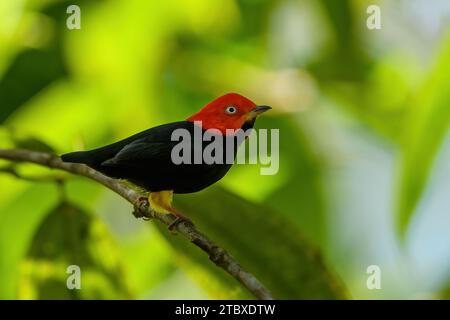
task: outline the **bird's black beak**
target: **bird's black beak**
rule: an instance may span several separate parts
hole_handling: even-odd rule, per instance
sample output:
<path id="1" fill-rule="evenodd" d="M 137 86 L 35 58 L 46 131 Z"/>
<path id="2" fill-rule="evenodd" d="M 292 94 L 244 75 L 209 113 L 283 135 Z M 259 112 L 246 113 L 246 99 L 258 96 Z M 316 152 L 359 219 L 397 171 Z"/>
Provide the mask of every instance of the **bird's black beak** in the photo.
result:
<path id="1" fill-rule="evenodd" d="M 271 109 L 273 109 L 269 106 L 263 105 L 255 107 L 253 110 L 250 111 L 248 115 L 248 119 L 253 119 L 257 117 L 259 115 Z"/>

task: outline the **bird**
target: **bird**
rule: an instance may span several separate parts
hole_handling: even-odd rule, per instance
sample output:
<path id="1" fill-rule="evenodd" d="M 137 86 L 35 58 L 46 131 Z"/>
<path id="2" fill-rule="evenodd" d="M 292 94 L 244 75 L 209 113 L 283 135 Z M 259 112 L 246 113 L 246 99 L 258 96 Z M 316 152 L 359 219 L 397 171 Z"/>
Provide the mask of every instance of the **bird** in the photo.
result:
<path id="1" fill-rule="evenodd" d="M 228 161 L 216 161 L 216 163 L 197 163 L 190 161 L 176 164 L 173 160 L 173 148 L 180 142 L 173 139 L 173 135 L 176 130 L 182 130 L 190 134 L 190 148 L 200 145 L 200 150 L 193 150 L 188 158 L 193 159 L 196 153 L 203 152 L 215 139 L 205 140 L 202 135 L 207 131 L 212 132 L 219 137 L 235 139 L 231 156 L 235 159 L 237 150 L 241 141 L 237 141 L 239 129 L 246 131 L 253 128 L 256 118 L 261 114 L 272 108 L 266 105 L 257 105 L 249 99 L 238 93 L 228 93 L 211 101 L 184 121 L 173 122 L 156 126 L 114 143 L 92 150 L 67 153 L 61 156 L 62 161 L 67 162 L 84 164 L 112 178 L 127 180 L 149 193 L 146 199 L 153 210 L 163 214 L 174 214 L 176 218 L 170 229 L 179 221 L 191 221 L 172 206 L 173 194 L 194 193 L 206 188 L 223 178 L 230 169 L 233 163 Z M 221 153 L 218 157 L 223 160 L 227 151 L 223 142 Z M 199 131 L 203 134 L 196 137 L 195 130 Z"/>

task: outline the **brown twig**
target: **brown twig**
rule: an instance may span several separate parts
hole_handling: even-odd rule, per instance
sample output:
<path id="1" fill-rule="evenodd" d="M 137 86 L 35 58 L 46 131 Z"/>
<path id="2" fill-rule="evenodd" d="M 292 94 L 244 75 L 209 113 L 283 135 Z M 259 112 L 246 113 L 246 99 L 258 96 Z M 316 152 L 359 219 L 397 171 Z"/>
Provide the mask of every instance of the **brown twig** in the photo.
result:
<path id="1" fill-rule="evenodd" d="M 16 162 L 29 162 L 52 168 L 63 170 L 78 175 L 83 176 L 100 183 L 118 194 L 135 206 L 135 216 L 139 217 L 154 218 L 169 226 L 176 220 L 175 216 L 168 214 L 160 214 L 151 209 L 147 201 L 142 206 L 142 199 L 145 195 L 131 188 L 122 182 L 118 180 L 110 178 L 91 168 L 83 164 L 67 163 L 63 162 L 58 156 L 47 153 L 26 150 L 10 149 L 0 149 L 0 158 Z M 225 250 L 220 247 L 199 231 L 196 228 L 193 224 L 186 221 L 175 224 L 174 229 L 202 250 L 207 253 L 211 261 L 223 269 L 237 280 L 259 299 L 270 300 L 274 298 L 269 290 L 257 279 L 250 273 L 243 269 L 239 263 Z"/>

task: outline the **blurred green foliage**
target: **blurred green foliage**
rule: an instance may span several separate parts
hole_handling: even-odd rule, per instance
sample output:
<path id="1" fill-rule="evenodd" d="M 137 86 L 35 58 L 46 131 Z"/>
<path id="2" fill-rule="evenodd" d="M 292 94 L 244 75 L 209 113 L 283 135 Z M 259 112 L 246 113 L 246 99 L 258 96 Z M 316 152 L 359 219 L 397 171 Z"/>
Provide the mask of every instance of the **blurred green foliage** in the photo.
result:
<path id="1" fill-rule="evenodd" d="M 104 226 L 91 215 L 78 207 L 63 201 L 48 213 L 33 237 L 30 247 L 22 265 L 22 277 L 19 281 L 18 297 L 26 299 L 97 299 L 132 298 L 125 284 L 126 278 L 117 255 L 117 249 Z M 80 282 L 83 286 L 82 290 L 67 290 L 68 274 L 74 273 L 66 268 L 74 265 L 80 268 Z"/>
<path id="2" fill-rule="evenodd" d="M 446 135 L 450 122 L 450 93 L 447 87 L 450 82 L 450 36 L 445 36 L 429 75 L 425 79 L 423 85 L 417 89 L 417 93 L 412 98 L 412 111 L 405 120 L 409 124 L 405 129 L 405 133 L 401 143 L 404 151 L 402 159 L 402 170 L 400 182 L 399 209 L 398 207 L 400 232 L 404 233 L 413 212 L 418 203 L 427 183 L 429 175 L 433 165 L 433 161 Z"/>
<path id="3" fill-rule="evenodd" d="M 197 221 L 199 228 L 214 237 L 218 243 L 223 244 L 239 262 L 246 266 L 265 284 L 270 288 L 276 297 L 282 299 L 327 299 L 346 298 L 347 294 L 341 283 L 326 267 L 318 250 L 298 232 L 298 228 L 292 227 L 286 219 L 281 215 L 263 205 L 258 205 L 248 201 L 232 193 L 216 187 L 204 191 L 198 194 L 181 197 L 177 203 L 184 212 Z M 215 273 L 219 271 L 203 256 L 199 256 L 205 266 Z M 182 248 L 181 252 L 186 253 L 190 249 L 184 243 L 177 244 Z M 234 288 L 232 292 L 239 292 L 238 288 Z M 168 240 L 175 241 L 175 237 Z"/>
<path id="4" fill-rule="evenodd" d="M 0 1 L 0 148 L 18 147 L 59 153 L 102 145 L 161 123 L 184 119 L 210 100 L 226 92 L 240 92 L 256 102 L 273 106 L 273 110 L 258 121 L 257 128 L 280 128 L 280 171 L 275 176 L 261 176 L 257 165 L 235 166 L 217 186 L 197 194 L 177 196 L 174 202 L 197 226 L 231 253 L 280 298 L 322 298 L 375 297 L 362 291 L 367 264 L 378 262 L 365 235 L 378 227 L 354 223 L 354 217 L 340 215 L 339 200 L 350 199 L 344 210 L 366 213 L 373 204 L 370 185 L 357 185 L 366 196 L 361 199 L 345 190 L 346 183 L 365 176 L 370 183 L 374 177 L 351 166 L 363 156 L 355 153 L 358 138 L 366 145 L 381 144 L 377 152 L 390 155 L 397 165 L 389 183 L 388 236 L 380 234 L 380 238 L 398 237 L 379 251 L 396 250 L 407 243 L 410 222 L 425 200 L 433 170 L 449 127 L 449 43 L 447 24 L 428 49 L 416 34 L 418 47 L 408 44 L 407 37 L 392 42 L 389 32 L 401 29 L 402 19 L 389 19 L 389 12 L 400 16 L 405 7 L 392 1 L 284 0 L 189 0 L 181 1 L 107 0 L 75 1 L 53 0 Z M 35 183 L 0 174 L 0 298 L 194 298 L 253 298 L 248 292 L 193 247 L 161 226 L 133 220 L 130 207 L 124 200 L 92 182 L 64 176 L 62 202 L 60 185 L 50 182 Z M 84 273 L 82 291 L 65 290 L 66 269 L 68 264 L 78 264 Z M 369 31 L 365 26 L 367 5 L 378 4 L 383 8 L 383 31 Z M 66 8 L 74 3 L 81 7 L 81 30 L 66 29 Z M 45 169 L 20 163 L 16 170 L 34 177 L 53 173 Z M 345 237 L 362 233 L 362 238 L 351 238 L 350 245 L 343 245 Z M 347 164 L 355 175 L 345 173 L 342 164 Z M 384 259 L 390 267 L 395 264 L 390 256 Z M 0 169 L 8 169 L 8 163 L 0 160 Z M 427 59 L 414 54 L 420 48 Z M 351 293 L 341 283 L 342 276 Z"/>

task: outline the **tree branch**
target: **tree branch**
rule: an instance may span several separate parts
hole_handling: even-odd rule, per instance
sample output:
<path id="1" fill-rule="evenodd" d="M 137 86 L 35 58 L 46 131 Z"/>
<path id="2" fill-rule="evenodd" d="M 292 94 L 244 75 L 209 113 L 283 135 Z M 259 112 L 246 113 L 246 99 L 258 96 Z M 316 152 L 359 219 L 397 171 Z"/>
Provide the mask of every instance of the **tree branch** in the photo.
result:
<path id="1" fill-rule="evenodd" d="M 11 149 L 0 149 L 0 158 L 16 162 L 29 162 L 52 168 L 58 169 L 89 178 L 105 186 L 118 194 L 134 205 L 135 209 L 134 215 L 137 217 L 152 218 L 156 219 L 169 226 L 176 220 L 175 216 L 168 214 L 161 214 L 151 209 L 147 201 L 142 206 L 142 199 L 145 195 L 131 188 L 117 179 L 112 179 L 89 167 L 83 164 L 69 163 L 63 162 L 58 156 L 46 153 L 25 150 Z M 250 273 L 243 269 L 239 263 L 225 250 L 217 245 L 206 236 L 196 229 L 194 225 L 185 221 L 175 224 L 174 229 L 203 251 L 208 254 L 210 260 L 223 269 L 243 285 L 259 299 L 270 300 L 274 298 L 269 290 L 257 279 Z"/>

